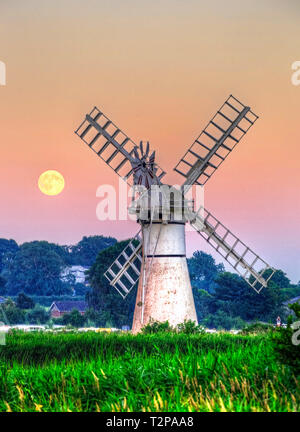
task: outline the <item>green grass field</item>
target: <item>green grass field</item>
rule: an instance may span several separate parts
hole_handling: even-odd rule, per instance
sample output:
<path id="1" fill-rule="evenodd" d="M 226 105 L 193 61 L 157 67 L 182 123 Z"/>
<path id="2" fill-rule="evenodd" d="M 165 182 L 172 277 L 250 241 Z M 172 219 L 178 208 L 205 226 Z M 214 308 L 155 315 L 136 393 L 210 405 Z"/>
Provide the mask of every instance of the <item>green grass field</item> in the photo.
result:
<path id="1" fill-rule="evenodd" d="M 298 411 L 300 396 L 299 382 L 289 369 L 274 360 L 269 335 L 246 336 L 226 334 L 205 334 L 187 336 L 182 334 L 167 334 L 147 335 L 79 333 L 62 334 L 42 333 L 17 333 L 8 335 L 6 346 L 0 346 L 0 411 L 270 411 Z"/>

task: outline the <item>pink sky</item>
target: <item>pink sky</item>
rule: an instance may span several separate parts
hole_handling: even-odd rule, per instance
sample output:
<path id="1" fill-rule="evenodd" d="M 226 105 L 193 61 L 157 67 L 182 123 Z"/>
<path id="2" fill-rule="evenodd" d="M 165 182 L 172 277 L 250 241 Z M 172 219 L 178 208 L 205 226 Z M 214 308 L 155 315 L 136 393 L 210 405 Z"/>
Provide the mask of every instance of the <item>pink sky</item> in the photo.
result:
<path id="1" fill-rule="evenodd" d="M 78 242 L 83 235 L 103 234 L 123 239 L 135 234 L 139 228 L 134 222 L 99 222 L 96 217 L 96 189 L 101 183 L 117 185 L 117 176 L 96 157 L 73 133 L 85 114 L 96 104 L 136 142 L 148 139 L 157 153 L 157 161 L 169 173 L 165 180 L 170 183 L 183 181 L 172 170 L 180 158 L 231 92 L 261 117 L 207 184 L 205 195 L 206 207 L 247 244 L 271 264 L 286 271 L 293 281 L 300 280 L 299 189 L 300 130 L 299 126 L 300 88 L 291 84 L 291 64 L 299 58 L 299 30 L 300 8 L 297 1 L 286 2 L 271 0 L 246 2 L 234 1 L 191 1 L 167 0 L 156 2 L 129 0 L 104 1 L 54 0 L 41 2 L 37 0 L 15 1 L 0 5 L 0 59 L 7 65 L 7 86 L 0 87 L 1 193 L 1 237 L 12 238 L 19 242 L 42 239 L 63 244 Z M 47 169 L 56 169 L 63 174 L 66 184 L 64 192 L 56 197 L 43 196 L 36 186 L 39 175 Z M 189 255 L 197 249 L 210 250 L 196 233 L 187 235 Z"/>

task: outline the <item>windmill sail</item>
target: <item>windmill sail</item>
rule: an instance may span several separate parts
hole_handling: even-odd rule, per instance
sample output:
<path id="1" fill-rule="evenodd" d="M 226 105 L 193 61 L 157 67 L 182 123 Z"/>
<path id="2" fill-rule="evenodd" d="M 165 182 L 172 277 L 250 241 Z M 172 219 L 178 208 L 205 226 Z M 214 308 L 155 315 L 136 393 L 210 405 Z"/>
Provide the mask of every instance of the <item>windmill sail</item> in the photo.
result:
<path id="1" fill-rule="evenodd" d="M 255 291 L 260 292 L 263 287 L 266 287 L 268 282 L 276 271 L 272 268 L 237 237 L 208 211 L 203 208 L 203 218 L 197 215 L 195 219 L 190 221 L 191 224 L 194 228 L 216 251 L 220 253 L 225 260 L 238 272 Z"/>
<path id="2" fill-rule="evenodd" d="M 133 186 L 134 172 L 132 163 L 135 163 L 134 150 L 138 146 L 109 119 L 95 106 L 89 114 L 87 114 L 84 120 L 76 130 L 75 133 L 104 161 L 121 177 L 126 180 L 129 185 Z M 159 180 L 166 174 L 161 168 L 157 166 L 156 176 Z"/>
<path id="3" fill-rule="evenodd" d="M 195 183 L 199 185 L 204 185 L 241 139 L 248 131 L 258 118 L 251 110 L 240 102 L 231 95 L 225 102 L 182 158 L 174 169 L 174 170 L 186 178 L 184 184 L 186 192 L 188 187 Z"/>
<path id="4" fill-rule="evenodd" d="M 125 299 L 130 292 L 138 281 L 139 279 L 142 260 L 142 240 L 139 232 L 129 243 L 124 249 L 121 253 L 104 274 L 112 286 L 118 291 L 121 296 Z"/>

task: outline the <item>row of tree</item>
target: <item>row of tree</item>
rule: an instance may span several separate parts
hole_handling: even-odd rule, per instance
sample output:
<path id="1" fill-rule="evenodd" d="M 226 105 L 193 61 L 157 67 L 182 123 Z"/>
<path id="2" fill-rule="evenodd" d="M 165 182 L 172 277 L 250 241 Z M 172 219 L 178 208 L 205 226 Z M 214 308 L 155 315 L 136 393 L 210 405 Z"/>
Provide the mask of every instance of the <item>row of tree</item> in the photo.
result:
<path id="1" fill-rule="evenodd" d="M 71 294 L 73 293 L 72 289 L 74 284 L 72 280 L 63 280 L 60 276 L 67 266 L 74 265 L 79 265 L 88 267 L 92 265 L 100 251 L 116 243 L 116 239 L 110 237 L 96 236 L 84 237 L 78 244 L 70 246 L 62 246 L 44 241 L 35 241 L 25 243 L 19 246 L 14 240 L 0 239 L 0 295 L 16 296 L 20 291 L 30 295 L 36 295 L 45 296 Z M 82 285 L 76 288 L 80 295 L 84 294 Z"/>
<path id="2" fill-rule="evenodd" d="M 44 324 L 50 321 L 50 313 L 44 308 L 39 305 L 34 304 L 33 300 L 22 293 L 18 297 L 16 302 L 12 301 L 9 297 L 5 302 L 6 303 L 0 305 L 0 321 L 10 325 L 27 323 L 30 324 Z"/>
<path id="3" fill-rule="evenodd" d="M 83 316 L 75 309 L 59 318 L 51 318 L 49 309 L 34 303 L 31 298 L 20 292 L 15 302 L 8 298 L 4 303 L 0 305 L 0 321 L 10 325 L 23 324 L 46 324 L 50 326 L 54 324 L 69 325 L 73 327 L 81 327 L 85 325 L 98 325 L 97 319 L 99 314 L 93 310 L 88 310 L 86 314 Z M 94 322 L 90 319 L 94 319 Z"/>
<path id="4" fill-rule="evenodd" d="M 126 246 L 126 241 L 118 242 L 110 237 L 93 236 L 84 238 L 75 246 L 61 246 L 43 241 L 36 241 L 23 244 L 19 247 L 14 240 L 0 239 L 0 295 L 16 296 L 22 291 L 28 296 L 52 296 L 72 294 L 72 283 L 61 279 L 62 271 L 70 264 L 90 266 L 88 273 L 90 289 L 83 287 L 80 294 L 84 294 L 92 312 L 91 320 L 101 326 L 108 326 L 119 327 L 123 325 L 130 325 L 132 321 L 136 295 L 136 287 L 124 301 L 116 291 L 109 284 L 104 275 L 105 271 Z M 225 271 L 223 264 L 217 264 L 212 256 L 197 250 L 188 261 L 198 321 L 211 327 L 221 326 L 231 328 L 253 320 L 274 321 L 278 315 L 285 317 L 284 301 L 300 295 L 300 282 L 296 285 L 291 283 L 285 273 L 280 270 L 276 272 L 269 284 L 259 295 L 239 276 Z"/>
<path id="5" fill-rule="evenodd" d="M 278 270 L 272 278 L 267 287 L 258 294 L 239 276 L 225 271 L 223 264 L 217 264 L 212 256 L 201 251 L 197 251 L 193 254 L 192 258 L 188 259 L 188 263 L 196 309 L 199 322 L 210 327 L 221 327 L 226 328 L 241 327 L 247 322 L 255 320 L 269 322 L 274 322 L 279 314 L 283 319 L 287 312 L 282 302 L 300 294 L 300 283 L 293 285 L 283 271 Z M 102 324 L 117 327 L 132 323 L 137 288 L 133 289 L 124 302 L 120 295 L 109 284 L 104 276 L 104 272 L 125 247 L 127 242 L 120 242 L 100 252 L 88 273 L 88 278 L 92 289 L 87 294 L 87 300 L 90 306 L 100 313 Z"/>

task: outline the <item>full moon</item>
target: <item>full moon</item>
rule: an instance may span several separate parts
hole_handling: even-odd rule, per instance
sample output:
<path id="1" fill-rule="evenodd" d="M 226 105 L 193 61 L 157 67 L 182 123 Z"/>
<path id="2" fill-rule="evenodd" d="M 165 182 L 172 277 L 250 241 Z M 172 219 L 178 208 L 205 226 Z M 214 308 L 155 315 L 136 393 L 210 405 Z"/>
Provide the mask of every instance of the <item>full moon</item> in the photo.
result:
<path id="1" fill-rule="evenodd" d="M 38 180 L 38 186 L 41 192 L 45 194 L 45 195 L 49 195 L 52 196 L 60 194 L 64 188 L 65 184 L 64 177 L 58 171 L 52 170 L 48 170 L 43 173 L 40 176 Z"/>

